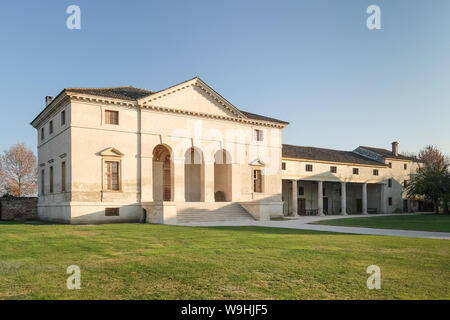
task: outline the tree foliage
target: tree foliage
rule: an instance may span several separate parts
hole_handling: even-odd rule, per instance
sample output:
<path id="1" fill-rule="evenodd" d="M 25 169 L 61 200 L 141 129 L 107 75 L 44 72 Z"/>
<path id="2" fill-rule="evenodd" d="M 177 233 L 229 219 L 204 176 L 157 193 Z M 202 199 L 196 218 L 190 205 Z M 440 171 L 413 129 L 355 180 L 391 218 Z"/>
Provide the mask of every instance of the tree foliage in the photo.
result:
<path id="1" fill-rule="evenodd" d="M 448 210 L 447 204 L 450 199 L 450 176 L 448 159 L 443 155 L 437 147 L 431 146 L 427 146 L 419 152 L 418 159 L 420 162 L 420 166 L 416 174 L 412 176 L 410 181 L 406 189 L 408 196 L 411 198 L 418 196 L 425 198 L 433 203 L 435 212 L 437 212 L 440 204 L 442 202 L 447 212 Z"/>

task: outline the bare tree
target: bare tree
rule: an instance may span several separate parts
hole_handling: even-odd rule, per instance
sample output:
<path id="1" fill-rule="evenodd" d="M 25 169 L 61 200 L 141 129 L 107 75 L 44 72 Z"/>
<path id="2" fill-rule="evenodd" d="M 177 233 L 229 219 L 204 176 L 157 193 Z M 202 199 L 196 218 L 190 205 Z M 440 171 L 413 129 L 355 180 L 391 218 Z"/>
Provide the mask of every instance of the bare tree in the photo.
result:
<path id="1" fill-rule="evenodd" d="M 0 158 L 1 168 L 1 174 L 5 190 L 11 195 L 19 197 L 35 195 L 37 190 L 37 173 L 36 158 L 32 150 L 28 149 L 23 143 L 19 143 L 4 151 Z"/>
<path id="2" fill-rule="evenodd" d="M 449 166 L 449 162 L 448 159 L 436 146 L 428 145 L 421 150 L 418 155 L 418 159 L 423 163 L 424 167 L 431 168 L 437 170 L 441 170 L 445 169 Z"/>

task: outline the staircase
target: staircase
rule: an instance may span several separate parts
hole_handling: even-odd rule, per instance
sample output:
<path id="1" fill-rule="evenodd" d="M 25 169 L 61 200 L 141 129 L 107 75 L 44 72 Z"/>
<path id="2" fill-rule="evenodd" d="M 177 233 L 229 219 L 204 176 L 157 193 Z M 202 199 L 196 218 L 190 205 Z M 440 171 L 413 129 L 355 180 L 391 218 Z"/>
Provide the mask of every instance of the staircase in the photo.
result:
<path id="1" fill-rule="evenodd" d="M 215 202 L 211 203 L 197 202 L 188 202 L 181 205 L 177 205 L 177 223 L 184 223 L 207 222 L 230 221 L 254 221 L 253 217 L 241 206 L 237 203 L 233 202 Z"/>

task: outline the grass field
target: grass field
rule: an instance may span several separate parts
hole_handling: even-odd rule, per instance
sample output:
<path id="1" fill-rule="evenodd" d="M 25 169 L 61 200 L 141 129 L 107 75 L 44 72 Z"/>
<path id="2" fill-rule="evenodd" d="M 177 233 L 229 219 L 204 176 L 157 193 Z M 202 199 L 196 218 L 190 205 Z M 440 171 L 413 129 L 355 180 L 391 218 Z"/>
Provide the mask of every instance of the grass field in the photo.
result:
<path id="1" fill-rule="evenodd" d="M 450 215 L 423 214 L 425 215 L 408 215 L 386 216 L 375 217 L 377 216 L 338 219 L 324 220 L 316 222 L 314 223 L 317 224 L 340 226 L 363 227 L 371 228 L 392 229 L 408 230 L 427 231 L 446 232 L 450 232 Z"/>
<path id="2" fill-rule="evenodd" d="M 13 223 L 2 222 L 0 226 L 0 299 L 239 299 L 450 299 L 450 241 L 442 240 L 339 234 L 298 230 L 251 227 L 192 228 L 188 227 L 144 224 L 121 224 L 89 226 L 52 225 Z M 381 267 L 381 290 L 369 290 L 366 286 L 366 267 L 374 264 Z M 66 268 L 70 265 L 78 265 L 81 269 L 81 290 L 67 290 L 66 285 Z"/>

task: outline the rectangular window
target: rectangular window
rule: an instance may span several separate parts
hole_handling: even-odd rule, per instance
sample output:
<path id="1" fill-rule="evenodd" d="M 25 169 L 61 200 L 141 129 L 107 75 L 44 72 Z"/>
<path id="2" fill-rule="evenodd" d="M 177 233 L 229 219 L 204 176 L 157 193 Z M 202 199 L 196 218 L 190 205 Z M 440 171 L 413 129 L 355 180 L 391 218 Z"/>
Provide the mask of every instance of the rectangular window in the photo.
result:
<path id="1" fill-rule="evenodd" d="M 53 191 L 53 167 L 52 165 L 49 169 L 49 189 L 50 187 L 49 192 L 52 193 L 53 193 L 54 189 Z"/>
<path id="2" fill-rule="evenodd" d="M 66 190 L 66 164 L 67 163 L 63 162 L 61 164 L 61 192 L 65 192 Z"/>
<path id="3" fill-rule="evenodd" d="M 388 187 L 391 188 L 392 186 L 392 179 L 388 179 Z"/>
<path id="4" fill-rule="evenodd" d="M 330 169 L 331 173 L 337 173 L 337 167 L 335 166 L 331 166 Z"/>
<path id="5" fill-rule="evenodd" d="M 405 188 L 409 185 L 408 184 L 407 180 L 404 180 L 403 185 Z"/>
<path id="6" fill-rule="evenodd" d="M 45 171 L 43 168 L 41 171 L 41 195 L 44 195 L 45 193 Z"/>
<path id="7" fill-rule="evenodd" d="M 373 175 L 376 176 L 380 175 L 379 174 L 379 170 L 378 169 L 374 169 L 373 171 Z"/>
<path id="8" fill-rule="evenodd" d="M 388 205 L 391 206 L 392 206 L 392 197 L 389 197 L 388 200 Z"/>
<path id="9" fill-rule="evenodd" d="M 61 126 L 64 126 L 66 122 L 66 118 L 65 116 L 66 114 L 64 109 L 61 113 Z"/>
<path id="10" fill-rule="evenodd" d="M 119 216 L 119 208 L 105 208 L 105 216 Z"/>
<path id="11" fill-rule="evenodd" d="M 254 170 L 253 174 L 253 178 L 254 192 L 257 193 L 261 193 L 262 191 L 262 171 L 260 170 Z"/>
<path id="12" fill-rule="evenodd" d="M 282 162 L 282 170 L 286 170 L 286 163 L 284 162 Z"/>
<path id="13" fill-rule="evenodd" d="M 322 192 L 322 196 L 326 196 L 325 186 L 324 188 L 323 186 Z"/>
<path id="14" fill-rule="evenodd" d="M 263 131 L 259 129 L 255 129 L 255 140 L 258 141 L 263 141 Z"/>
<path id="15" fill-rule="evenodd" d="M 407 164 L 404 164 L 404 170 L 407 170 Z"/>
<path id="16" fill-rule="evenodd" d="M 388 164 L 389 168 L 392 168 L 392 162 L 389 162 Z"/>
<path id="17" fill-rule="evenodd" d="M 313 171 L 313 165 L 309 164 L 306 164 L 306 171 L 311 172 Z"/>
<path id="18" fill-rule="evenodd" d="M 53 121 L 50 121 L 49 124 L 49 134 L 52 134 L 53 132 Z"/>
<path id="19" fill-rule="evenodd" d="M 44 140 L 45 138 L 45 127 L 42 127 L 41 130 L 41 140 Z"/>
<path id="20" fill-rule="evenodd" d="M 299 187 L 298 190 L 298 194 L 299 196 L 303 196 L 304 194 L 304 187 Z"/>
<path id="21" fill-rule="evenodd" d="M 354 175 L 358 175 L 359 173 L 359 168 L 353 168 L 353 173 Z"/>
<path id="22" fill-rule="evenodd" d="M 112 191 L 118 191 L 120 190 L 119 183 L 119 162 L 115 161 L 107 161 L 105 162 L 106 166 L 106 180 L 107 178 L 106 185 L 106 189 Z"/>
<path id="23" fill-rule="evenodd" d="M 106 110 L 105 111 L 105 123 L 107 124 L 118 125 L 119 123 L 119 113 L 118 111 Z"/>

